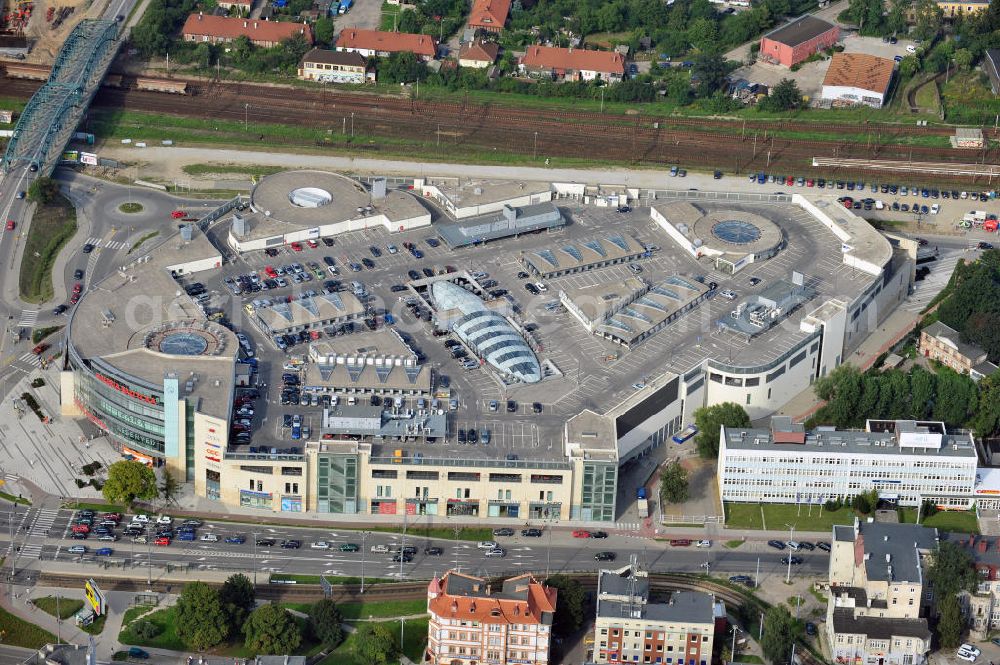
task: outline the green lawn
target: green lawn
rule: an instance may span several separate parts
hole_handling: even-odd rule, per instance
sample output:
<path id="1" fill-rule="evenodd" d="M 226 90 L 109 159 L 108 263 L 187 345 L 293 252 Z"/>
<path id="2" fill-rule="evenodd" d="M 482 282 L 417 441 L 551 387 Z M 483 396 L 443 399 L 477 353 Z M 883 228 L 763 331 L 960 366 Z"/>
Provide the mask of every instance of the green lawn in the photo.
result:
<path id="1" fill-rule="evenodd" d="M 129 608 L 124 612 L 122 626 L 126 626 L 136 619 L 136 618 L 152 609 L 154 605 L 138 605 Z"/>
<path id="2" fill-rule="evenodd" d="M 425 614 L 427 609 L 426 600 L 422 599 L 415 600 L 387 601 L 378 601 L 366 603 L 352 602 L 336 603 L 346 621 L 353 621 L 374 618 L 391 618 L 395 617 Z M 308 614 L 312 606 L 312 603 L 282 603 L 282 606 L 290 610 Z"/>
<path id="3" fill-rule="evenodd" d="M 76 599 L 62 597 L 58 599 L 53 596 L 46 596 L 34 600 L 33 603 L 39 609 L 53 616 L 57 616 L 57 605 L 58 607 L 58 617 L 65 620 L 71 617 L 83 608 L 84 601 Z"/>
<path id="4" fill-rule="evenodd" d="M 152 622 L 160 628 L 160 633 L 155 637 L 149 640 L 141 638 L 133 633 L 130 627 L 124 626 L 117 640 L 122 644 L 165 649 L 177 651 L 186 651 L 186 646 L 178 637 L 175 630 L 176 618 L 176 611 L 174 607 L 170 607 L 153 612 L 143 619 Z"/>
<path id="5" fill-rule="evenodd" d="M 22 497 L 20 498 L 16 496 L 9 493 L 0 491 L 0 498 L 12 503 L 23 505 L 31 505 L 30 500 Z"/>
<path id="6" fill-rule="evenodd" d="M 91 635 L 98 635 L 102 633 L 106 623 L 107 615 L 99 616 L 94 622 L 87 626 L 81 626 L 81 630 Z"/>
<path id="7" fill-rule="evenodd" d="M 944 531 L 976 534 L 980 532 L 975 513 L 971 511 L 940 511 L 929 517 L 921 519 L 921 524 Z M 915 523 L 917 512 L 915 508 L 901 509 L 901 521 L 905 523 Z"/>
<path id="8" fill-rule="evenodd" d="M 37 649 L 48 643 L 56 642 L 56 636 L 0 608 L 0 644 L 15 646 L 32 649 Z"/>
<path id="9" fill-rule="evenodd" d="M 29 226 L 19 278 L 19 286 L 21 298 L 29 303 L 43 303 L 53 297 L 53 287 L 51 269 L 60 250 L 74 235 L 77 229 L 75 208 L 60 195 L 52 204 L 38 207 Z"/>
<path id="10" fill-rule="evenodd" d="M 426 646 L 428 619 L 423 619 L 405 621 L 403 650 L 407 657 L 417 663 L 422 662 L 422 656 Z M 370 665 L 368 661 L 361 658 L 354 650 L 354 635 L 352 632 L 341 645 L 321 661 L 319 665 Z M 399 630 L 399 621 L 394 621 L 395 629 Z"/>
<path id="11" fill-rule="evenodd" d="M 918 106 L 922 109 L 935 112 L 940 108 L 940 100 L 936 83 L 932 81 L 923 85 L 916 91 L 915 100 Z"/>
<path id="12" fill-rule="evenodd" d="M 726 503 L 727 527 L 732 528 L 780 530 L 789 529 L 788 525 L 794 525 L 797 530 L 814 532 L 831 530 L 833 525 L 853 524 L 854 512 L 848 507 L 832 512 L 815 505 L 810 508 L 806 505 L 784 504 L 744 504 Z M 763 511 L 763 525 L 760 519 Z"/>
<path id="13" fill-rule="evenodd" d="M 290 581 L 300 584 L 321 584 L 320 575 L 294 574 L 272 574 L 269 578 L 271 582 L 280 581 Z M 362 578 L 349 576 L 325 576 L 327 580 L 330 584 L 337 585 L 360 584 Z M 365 585 L 380 583 L 395 583 L 396 580 L 387 578 L 365 577 Z"/>
<path id="14" fill-rule="evenodd" d="M 211 174 L 232 174 L 264 176 L 269 175 L 285 170 L 285 167 L 271 166 L 243 165 L 237 164 L 203 163 L 183 165 L 182 170 L 186 173 L 193 176 Z"/>
<path id="15" fill-rule="evenodd" d="M 734 549 L 739 547 L 746 542 L 740 539 L 736 539 L 734 540 L 730 540 L 723 543 L 724 547 L 730 549 Z"/>

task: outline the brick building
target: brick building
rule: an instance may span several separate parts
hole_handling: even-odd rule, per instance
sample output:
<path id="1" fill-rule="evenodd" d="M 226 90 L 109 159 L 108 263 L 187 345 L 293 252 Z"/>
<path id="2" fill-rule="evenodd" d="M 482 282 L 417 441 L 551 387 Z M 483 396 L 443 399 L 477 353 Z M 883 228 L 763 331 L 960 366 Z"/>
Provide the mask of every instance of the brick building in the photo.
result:
<path id="1" fill-rule="evenodd" d="M 976 345 L 961 341 L 961 334 L 938 320 L 920 332 L 919 352 L 926 357 L 938 361 L 960 373 L 968 374 L 976 381 L 996 371 L 997 366 L 987 360 L 987 353 Z"/>
<path id="2" fill-rule="evenodd" d="M 806 15 L 779 27 L 766 34 L 761 38 L 759 58 L 765 61 L 780 64 L 788 68 L 803 61 L 815 53 L 831 47 L 836 43 L 839 36 L 839 27 L 810 15 Z"/>
<path id="3" fill-rule="evenodd" d="M 528 573 L 505 580 L 500 589 L 494 589 L 484 579 L 449 570 L 440 580 L 435 576 L 428 586 L 428 611 L 430 615 L 427 649 L 424 662 L 433 665 L 451 665 L 456 662 L 482 662 L 494 665 L 521 664 L 548 665 L 551 644 L 551 632 L 557 601 L 557 589 L 542 585 Z"/>
<path id="4" fill-rule="evenodd" d="M 310 46 L 314 42 L 310 25 L 297 23 L 253 20 L 238 18 L 231 18 L 198 13 L 189 15 L 182 29 L 182 35 L 185 41 L 194 42 L 206 42 L 215 44 L 230 42 L 241 36 L 245 36 L 256 46 L 267 48 L 278 46 L 282 41 L 301 35 Z"/>
<path id="5" fill-rule="evenodd" d="M 650 602 L 648 573 L 628 566 L 615 570 L 603 570 L 599 571 L 593 659 L 595 663 L 631 663 L 681 665 L 711 665 L 717 616 L 725 616 L 724 608 L 717 611 L 717 603 L 711 594 L 701 592 L 673 591 L 665 601 Z"/>

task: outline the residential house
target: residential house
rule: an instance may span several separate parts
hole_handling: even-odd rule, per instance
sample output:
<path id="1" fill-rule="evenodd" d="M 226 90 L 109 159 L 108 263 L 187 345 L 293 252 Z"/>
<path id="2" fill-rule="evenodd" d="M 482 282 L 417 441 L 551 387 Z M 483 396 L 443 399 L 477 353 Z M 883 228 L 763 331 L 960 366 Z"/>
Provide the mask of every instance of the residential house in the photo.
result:
<path id="1" fill-rule="evenodd" d="M 436 58 L 438 42 L 435 38 L 428 35 L 370 30 L 350 27 L 342 30 L 336 42 L 336 51 L 344 51 L 355 52 L 365 57 L 385 57 L 394 53 L 411 52 L 420 59 L 426 61 Z"/>
<path id="2" fill-rule="evenodd" d="M 551 633 L 557 602 L 557 589 L 545 586 L 529 574 L 508 578 L 496 589 L 482 578 L 449 570 L 440 580 L 435 574 L 427 590 L 429 619 L 427 647 L 423 662 L 432 665 L 451 665 L 456 662 L 482 662 L 497 665 L 519 664 L 546 665 L 550 662 Z"/>
<path id="3" fill-rule="evenodd" d="M 710 665 L 712 661 L 717 616 L 725 617 L 725 611 L 710 593 L 695 591 L 673 591 L 661 601 L 651 602 L 648 573 L 627 566 L 614 570 L 601 570 L 598 575 L 597 605 L 594 632 L 593 663 L 659 663 L 669 665 Z"/>
<path id="4" fill-rule="evenodd" d="M 335 51 L 315 48 L 306 53 L 299 65 L 298 74 L 298 79 L 330 83 L 356 83 L 375 82 L 375 69 L 369 66 L 366 58 L 358 53 Z"/>
<path id="5" fill-rule="evenodd" d="M 469 16 L 468 25 L 470 29 L 492 32 L 501 32 L 508 18 L 512 3 L 511 0 L 475 0 Z"/>
<path id="6" fill-rule="evenodd" d="M 214 44 L 227 43 L 241 36 L 246 36 L 254 45 L 267 48 L 276 46 L 283 41 L 300 35 L 311 45 L 313 41 L 312 31 L 309 25 L 297 23 L 253 20 L 206 15 L 199 12 L 188 17 L 182 29 L 182 35 L 185 41 L 194 42 L 206 42 Z"/>
<path id="7" fill-rule="evenodd" d="M 832 47 L 837 42 L 839 35 L 839 27 L 811 15 L 805 15 L 767 33 L 761 38 L 759 56 L 761 60 L 789 67 L 805 60 L 816 52 Z"/>
<path id="8" fill-rule="evenodd" d="M 918 351 L 926 357 L 938 361 L 960 373 L 967 374 L 977 381 L 997 370 L 997 366 L 987 360 L 987 353 L 977 345 L 961 341 L 961 334 L 938 320 L 921 331 Z"/>
<path id="9" fill-rule="evenodd" d="M 249 15 L 253 5 L 253 0 L 221 0 L 215 4 L 217 4 L 217 6 L 227 10 L 237 9 L 241 15 Z"/>
<path id="10" fill-rule="evenodd" d="M 475 68 L 480 69 L 489 67 L 495 63 L 498 57 L 500 48 L 498 44 L 494 42 L 488 42 L 481 40 L 476 40 L 463 44 L 460 49 L 458 59 L 458 64 L 462 67 Z"/>
<path id="11" fill-rule="evenodd" d="M 519 64 L 521 73 L 529 76 L 551 78 L 558 80 L 584 81 L 601 80 L 611 83 L 620 82 L 624 77 L 625 67 L 624 58 L 619 52 L 601 51 L 533 45 L 528 47 Z"/>
<path id="12" fill-rule="evenodd" d="M 926 618 L 931 595 L 924 585 L 930 556 L 937 549 L 938 533 L 936 529 L 913 524 L 861 522 L 856 519 L 854 526 L 834 525 L 829 567 L 830 592 L 825 626 L 833 660 L 837 663 L 879 665 L 927 665 L 932 636 Z"/>
<path id="13" fill-rule="evenodd" d="M 841 53 L 834 54 L 824 79 L 821 95 L 823 99 L 830 100 L 836 104 L 865 105 L 880 109 L 886 100 L 895 68 L 895 62 L 889 59 L 861 53 Z"/>
<path id="14" fill-rule="evenodd" d="M 949 18 L 953 18 L 959 14 L 970 15 L 979 13 L 989 8 L 990 0 L 967 0 L 963 1 L 951 0 L 938 0 L 937 5 L 943 12 L 944 17 Z"/>

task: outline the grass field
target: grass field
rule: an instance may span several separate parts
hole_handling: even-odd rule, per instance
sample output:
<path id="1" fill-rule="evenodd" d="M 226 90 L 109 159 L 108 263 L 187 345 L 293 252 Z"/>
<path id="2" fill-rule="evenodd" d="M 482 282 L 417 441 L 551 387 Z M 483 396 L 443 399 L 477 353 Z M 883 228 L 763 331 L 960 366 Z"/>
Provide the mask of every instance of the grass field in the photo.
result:
<path id="1" fill-rule="evenodd" d="M 730 549 L 734 549 L 739 547 L 744 544 L 745 541 L 738 539 L 730 540 L 723 543 L 724 547 Z"/>
<path id="2" fill-rule="evenodd" d="M 264 176 L 273 174 L 285 170 L 284 167 L 270 166 L 252 166 L 236 164 L 200 163 L 184 165 L 181 170 L 190 175 L 195 176 L 210 174 L 235 174 L 255 176 Z"/>
<path id="3" fill-rule="evenodd" d="M 798 531 L 828 531 L 836 524 L 853 524 L 854 513 L 849 507 L 834 511 L 828 511 L 819 506 L 787 504 L 743 504 L 727 503 L 726 508 L 726 523 L 729 528 L 780 530 L 790 528 L 785 525 L 794 525 Z"/>
<path id="4" fill-rule="evenodd" d="M 58 617 L 62 619 L 68 619 L 82 609 L 84 605 L 84 601 L 76 599 L 66 598 L 57 598 L 53 596 L 46 596 L 34 600 L 34 605 L 39 609 L 53 616 L 57 616 L 57 606 L 58 608 Z"/>
<path id="5" fill-rule="evenodd" d="M 131 607 L 126 610 L 123 616 L 122 626 L 126 626 L 140 616 L 153 608 L 153 605 L 140 605 Z"/>
<path id="6" fill-rule="evenodd" d="M 940 108 L 940 99 L 936 83 L 932 81 L 923 85 L 916 91 L 915 100 L 918 106 L 922 109 L 934 112 L 938 112 Z"/>
<path id="7" fill-rule="evenodd" d="M 371 618 L 388 618 L 424 614 L 427 608 L 426 600 L 418 599 L 417 600 L 383 601 L 364 603 L 351 602 L 337 603 L 338 608 L 346 621 L 353 621 Z M 312 603 L 284 603 L 281 605 L 290 610 L 308 614 L 312 606 Z"/>
<path id="8" fill-rule="evenodd" d="M 0 498 L 13 503 L 23 505 L 31 505 L 31 501 L 25 498 L 16 496 L 9 493 L 0 491 Z"/>
<path id="9" fill-rule="evenodd" d="M 50 205 L 38 207 L 31 222 L 25 246 L 19 278 L 20 298 L 31 303 L 42 303 L 52 298 L 53 292 L 51 269 L 60 250 L 73 236 L 77 229 L 75 208 L 61 196 Z"/>
<path id="10" fill-rule="evenodd" d="M 980 532 L 975 513 L 970 511 L 940 511 L 920 521 L 924 526 L 936 528 L 943 531 L 976 534 Z M 916 523 L 917 509 L 908 508 L 901 510 L 901 521 L 905 523 Z"/>
<path id="11" fill-rule="evenodd" d="M 426 646 L 428 619 L 423 619 L 405 621 L 403 648 L 404 653 L 410 660 L 418 663 L 422 661 L 422 655 Z M 341 645 L 320 662 L 320 665 L 371 665 L 355 653 L 354 640 L 354 635 L 350 634 Z M 398 630 L 400 622 L 393 621 L 393 626 Z"/>
<path id="12" fill-rule="evenodd" d="M 33 649 L 37 649 L 48 643 L 56 642 L 56 636 L 8 612 L 0 607 L 0 626 L 4 632 L 1 642 L 6 645 Z"/>
<path id="13" fill-rule="evenodd" d="M 122 644 L 167 649 L 177 651 L 186 651 L 186 646 L 177 635 L 175 630 L 176 620 L 176 611 L 174 607 L 169 607 L 151 613 L 144 618 L 159 627 L 160 633 L 154 638 L 147 640 L 135 635 L 129 626 L 124 626 L 117 639 Z"/>

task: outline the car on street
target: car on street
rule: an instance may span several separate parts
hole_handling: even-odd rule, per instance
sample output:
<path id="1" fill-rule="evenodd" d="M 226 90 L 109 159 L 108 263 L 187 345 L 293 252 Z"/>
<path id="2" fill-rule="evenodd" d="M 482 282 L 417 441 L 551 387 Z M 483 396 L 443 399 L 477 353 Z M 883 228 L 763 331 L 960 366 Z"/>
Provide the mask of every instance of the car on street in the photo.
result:
<path id="1" fill-rule="evenodd" d="M 779 540 L 769 540 L 767 544 L 771 547 L 780 550 L 784 550 L 786 547 L 785 543 Z"/>
<path id="2" fill-rule="evenodd" d="M 522 529 L 520 534 L 524 537 L 542 537 L 542 529 L 531 527 L 533 528 Z"/>
<path id="3" fill-rule="evenodd" d="M 993 249 L 994 245 L 991 243 L 983 241 L 979 241 L 977 244 L 977 249 L 986 250 Z"/>
<path id="4" fill-rule="evenodd" d="M 503 527 L 499 528 L 495 528 L 492 532 L 493 536 L 498 536 L 505 537 L 514 536 L 515 533 L 513 528 L 507 527 Z"/>
<path id="5" fill-rule="evenodd" d="M 805 631 L 807 635 L 811 636 L 815 636 L 817 633 L 816 625 L 811 622 L 806 622 L 805 627 Z"/>
<path id="6" fill-rule="evenodd" d="M 600 551 L 602 552 L 597 552 L 594 556 L 595 561 L 614 561 L 616 558 L 616 553 L 611 551 Z"/>
<path id="7" fill-rule="evenodd" d="M 98 556 L 113 556 L 113 549 L 108 547 L 103 547 L 96 550 L 95 555 Z"/>
<path id="8" fill-rule="evenodd" d="M 261 547 L 272 547 L 276 544 L 276 540 L 272 538 L 262 538 L 256 540 L 256 546 Z"/>
<path id="9" fill-rule="evenodd" d="M 700 548 L 710 548 L 712 545 L 712 541 L 703 539 L 702 540 L 697 541 L 696 546 Z"/>
<path id="10" fill-rule="evenodd" d="M 15 221 L 11 219 L 8 219 L 6 225 L 6 230 L 7 230 L 11 231 L 15 229 Z"/>
<path id="11" fill-rule="evenodd" d="M 577 529 L 572 532 L 572 536 L 575 538 L 591 538 L 591 532 L 587 530 L 581 529 Z"/>
<path id="12" fill-rule="evenodd" d="M 330 550 L 330 543 L 323 541 L 317 541 L 310 544 L 311 549 L 315 549 Z"/>
<path id="13" fill-rule="evenodd" d="M 497 543 L 494 541 L 479 541 L 477 544 L 477 548 L 483 550 L 489 550 L 498 547 Z"/>
<path id="14" fill-rule="evenodd" d="M 344 552 L 358 552 L 360 549 L 359 545 L 352 543 L 344 543 L 339 547 L 339 551 Z"/>
<path id="15" fill-rule="evenodd" d="M 425 555 L 432 556 L 439 556 L 443 555 L 443 548 L 439 547 L 427 547 L 424 551 Z"/>
<path id="16" fill-rule="evenodd" d="M 784 565 L 799 565 L 803 563 L 804 559 L 798 556 L 786 556 L 781 559 L 781 563 Z"/>
<path id="17" fill-rule="evenodd" d="M 219 542 L 219 535 L 212 533 L 205 533 L 198 539 L 203 542 Z"/>
<path id="18" fill-rule="evenodd" d="M 297 540 L 283 540 L 280 545 L 281 548 L 286 549 L 301 549 L 301 541 Z"/>
<path id="19" fill-rule="evenodd" d="M 85 554 L 87 551 L 87 547 L 80 545 L 74 545 L 67 548 L 67 552 L 71 554 Z"/>
<path id="20" fill-rule="evenodd" d="M 149 659 L 149 653 L 146 651 L 138 647 L 130 647 L 127 653 L 129 658 L 133 658 L 143 660 Z"/>
<path id="21" fill-rule="evenodd" d="M 821 550 L 826 552 L 830 552 L 831 551 L 831 547 L 829 543 L 823 542 L 818 542 L 817 544 L 816 542 L 816 547 Z"/>
<path id="22" fill-rule="evenodd" d="M 82 253 L 87 254 L 91 253 L 94 249 L 95 248 L 93 244 L 87 243 L 82 247 Z"/>
<path id="23" fill-rule="evenodd" d="M 604 531 L 592 531 L 589 536 L 593 539 L 608 539 L 608 533 Z"/>
<path id="24" fill-rule="evenodd" d="M 244 544 L 246 541 L 245 537 L 239 535 L 230 536 L 225 539 L 225 543 L 232 544 Z"/>
<path id="25" fill-rule="evenodd" d="M 673 547 L 689 547 L 693 542 L 689 539 L 670 539 L 669 544 Z"/>
<path id="26" fill-rule="evenodd" d="M 494 548 L 486 551 L 485 556 L 489 558 L 501 558 L 505 557 L 506 552 L 503 548 L 499 547 Z"/>
<path id="27" fill-rule="evenodd" d="M 166 536 L 159 536 L 155 538 L 155 539 L 153 544 L 157 546 L 169 546 L 171 542 L 171 538 Z"/>
<path id="28" fill-rule="evenodd" d="M 753 586 L 753 579 L 748 575 L 733 575 L 728 578 L 730 583 L 737 584 L 741 584 L 747 586 Z"/>

